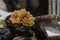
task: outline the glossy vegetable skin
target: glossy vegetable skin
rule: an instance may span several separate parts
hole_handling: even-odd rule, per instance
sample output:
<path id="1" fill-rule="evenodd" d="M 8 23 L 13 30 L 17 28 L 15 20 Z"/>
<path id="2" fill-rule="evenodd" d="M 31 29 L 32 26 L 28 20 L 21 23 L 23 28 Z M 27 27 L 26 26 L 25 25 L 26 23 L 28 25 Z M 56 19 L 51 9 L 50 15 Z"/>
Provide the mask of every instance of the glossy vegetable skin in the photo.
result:
<path id="1" fill-rule="evenodd" d="M 38 40 L 45 40 L 47 38 L 47 34 L 43 26 L 42 28 L 39 24 L 38 19 L 35 20 L 35 24 L 31 27 L 25 27 L 22 25 L 16 24 L 12 24 L 10 20 L 9 21 L 10 16 L 8 16 L 5 21 L 12 34 L 14 38 L 17 33 L 18 36 L 22 36 L 31 37 L 33 36 L 33 31 L 35 35 L 35 36 L 37 39 Z M 20 29 L 21 29 L 21 30 L 20 31 Z"/>

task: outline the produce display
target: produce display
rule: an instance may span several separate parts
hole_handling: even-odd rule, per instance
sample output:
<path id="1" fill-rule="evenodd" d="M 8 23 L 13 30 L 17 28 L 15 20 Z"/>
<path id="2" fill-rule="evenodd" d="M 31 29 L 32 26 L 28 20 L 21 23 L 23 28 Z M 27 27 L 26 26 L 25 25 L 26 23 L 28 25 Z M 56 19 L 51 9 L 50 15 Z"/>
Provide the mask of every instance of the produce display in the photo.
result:
<path id="1" fill-rule="evenodd" d="M 39 19 L 34 17 L 30 12 L 25 9 L 20 9 L 22 10 L 16 10 L 9 15 L 8 15 L 4 21 L 1 21 L 0 23 L 3 22 L 1 23 L 5 26 L 0 26 L 1 29 L 0 30 L 1 35 L 0 40 L 34 40 L 32 39 L 37 40 L 45 40 L 47 38 L 47 34 L 43 26 L 42 28 L 39 24 Z"/>

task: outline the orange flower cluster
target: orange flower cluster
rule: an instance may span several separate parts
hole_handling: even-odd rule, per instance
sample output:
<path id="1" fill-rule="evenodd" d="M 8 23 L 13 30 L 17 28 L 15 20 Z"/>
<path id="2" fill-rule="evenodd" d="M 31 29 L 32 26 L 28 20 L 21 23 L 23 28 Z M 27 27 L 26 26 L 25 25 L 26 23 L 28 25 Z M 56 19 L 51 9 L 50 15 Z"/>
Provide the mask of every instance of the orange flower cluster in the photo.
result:
<path id="1" fill-rule="evenodd" d="M 35 18 L 29 13 L 31 12 L 24 10 L 26 9 L 20 9 L 22 10 L 17 10 L 16 12 L 16 10 L 13 12 L 12 13 L 10 19 L 12 23 L 16 23 L 20 24 L 21 23 L 26 26 L 30 26 L 34 25 L 34 22 Z"/>

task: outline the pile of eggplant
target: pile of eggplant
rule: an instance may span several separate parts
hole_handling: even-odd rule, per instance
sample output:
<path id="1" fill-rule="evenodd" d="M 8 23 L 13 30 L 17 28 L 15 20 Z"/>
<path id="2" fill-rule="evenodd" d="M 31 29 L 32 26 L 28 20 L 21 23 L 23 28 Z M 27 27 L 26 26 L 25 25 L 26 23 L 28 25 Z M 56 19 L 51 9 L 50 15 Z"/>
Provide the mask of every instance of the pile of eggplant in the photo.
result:
<path id="1" fill-rule="evenodd" d="M 39 24 L 38 19 L 35 20 L 35 24 L 31 27 L 25 27 L 21 24 L 22 25 L 16 24 L 12 24 L 9 18 L 10 18 L 10 15 L 6 17 L 8 18 L 5 19 L 5 24 L 6 22 L 7 27 L 3 28 L 0 29 L 0 40 L 32 40 L 32 38 L 34 35 L 36 39 L 39 40 L 43 40 L 47 39 L 47 34 L 44 27 L 41 27 Z M 21 39 L 22 38 L 24 39 Z"/>

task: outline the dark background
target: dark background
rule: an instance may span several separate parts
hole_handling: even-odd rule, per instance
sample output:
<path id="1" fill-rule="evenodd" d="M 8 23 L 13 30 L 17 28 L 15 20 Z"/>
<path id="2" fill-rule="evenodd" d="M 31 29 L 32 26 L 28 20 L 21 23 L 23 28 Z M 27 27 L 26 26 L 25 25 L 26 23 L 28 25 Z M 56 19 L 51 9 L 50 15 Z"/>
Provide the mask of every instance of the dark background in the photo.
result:
<path id="1" fill-rule="evenodd" d="M 6 4 L 8 10 L 7 11 L 9 12 L 23 8 L 26 8 L 28 10 L 35 16 L 45 15 L 48 14 L 48 0 L 35 0 L 35 2 L 39 1 L 39 6 L 36 8 L 33 7 L 33 5 L 31 5 L 31 1 L 30 0 L 26 0 L 26 3 L 23 4 L 26 4 L 26 7 L 22 7 L 18 8 L 16 6 L 18 5 L 16 4 L 23 3 L 21 1 L 23 0 L 17 0 L 19 1 L 15 0 L 4 0 L 4 1 Z M 21 4 L 19 5 L 23 6 Z"/>

